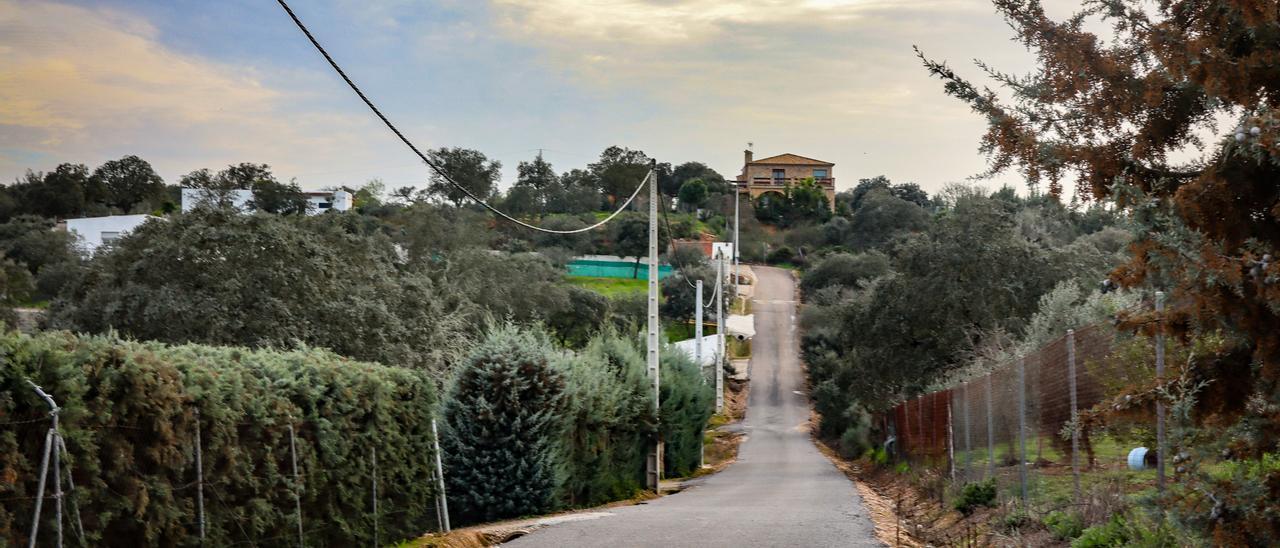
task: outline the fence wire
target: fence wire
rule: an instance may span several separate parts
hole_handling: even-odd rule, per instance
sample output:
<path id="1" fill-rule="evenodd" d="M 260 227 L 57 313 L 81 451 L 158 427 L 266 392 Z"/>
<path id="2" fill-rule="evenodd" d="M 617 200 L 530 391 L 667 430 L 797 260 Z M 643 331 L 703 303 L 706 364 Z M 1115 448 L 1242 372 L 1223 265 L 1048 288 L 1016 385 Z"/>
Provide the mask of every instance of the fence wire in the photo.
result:
<path id="1" fill-rule="evenodd" d="M 1098 324 L 1066 334 L 1034 352 L 995 368 L 992 372 L 945 389 L 906 400 L 879 417 L 895 438 L 894 452 L 914 468 L 934 471 L 950 477 L 954 485 L 994 479 L 1001 499 L 1029 498 L 1063 507 L 1080 504 L 1094 486 L 1089 482 L 1101 472 L 1125 473 L 1127 455 L 1132 444 L 1120 443 L 1103 432 L 1074 428 L 1073 413 L 1087 410 L 1108 398 L 1107 382 L 1125 377 L 1113 360 L 1108 360 L 1114 343 L 1113 329 Z"/>

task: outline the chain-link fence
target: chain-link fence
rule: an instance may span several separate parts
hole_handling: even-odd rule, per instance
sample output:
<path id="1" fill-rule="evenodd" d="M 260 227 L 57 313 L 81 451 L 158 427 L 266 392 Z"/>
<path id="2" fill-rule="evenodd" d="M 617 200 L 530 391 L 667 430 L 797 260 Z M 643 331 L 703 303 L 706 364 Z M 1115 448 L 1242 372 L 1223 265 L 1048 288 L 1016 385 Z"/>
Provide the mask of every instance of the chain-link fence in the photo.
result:
<path id="1" fill-rule="evenodd" d="M 1131 491 L 1155 486 L 1155 473 L 1144 460 L 1144 470 L 1131 470 L 1127 462 L 1134 447 L 1133 439 L 1118 440 L 1104 431 L 1092 431 L 1072 418 L 1113 396 L 1107 388 L 1124 375 L 1109 357 L 1114 341 L 1114 330 L 1101 324 L 1069 332 L 1036 351 L 1001 365 L 989 374 L 903 402 L 884 414 L 882 420 L 895 441 L 893 450 L 915 468 L 935 472 L 937 476 L 949 477 L 954 485 L 994 479 L 1000 500 L 1015 498 L 1043 509 L 1077 506 L 1083 513 L 1100 490 Z"/>

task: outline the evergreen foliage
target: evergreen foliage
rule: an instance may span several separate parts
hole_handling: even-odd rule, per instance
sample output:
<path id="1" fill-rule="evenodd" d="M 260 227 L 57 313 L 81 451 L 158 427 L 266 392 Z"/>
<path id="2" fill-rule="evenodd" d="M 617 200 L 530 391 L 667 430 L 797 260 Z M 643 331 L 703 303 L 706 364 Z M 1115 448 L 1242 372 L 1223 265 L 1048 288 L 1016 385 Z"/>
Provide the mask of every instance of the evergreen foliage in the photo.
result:
<path id="1" fill-rule="evenodd" d="M 632 497 L 644 487 L 646 454 L 656 427 L 649 385 L 646 380 L 644 356 L 631 341 L 614 333 L 605 333 L 591 341 L 583 353 L 560 360 L 558 364 L 566 379 L 567 411 L 568 422 L 561 448 L 562 476 L 560 501 L 569 506 L 589 506 Z"/>
<path id="2" fill-rule="evenodd" d="M 661 436 L 665 444 L 664 461 L 664 473 L 666 477 L 684 477 L 692 474 L 701 464 L 701 442 L 706 423 L 712 415 L 715 401 L 714 384 L 706 382 L 700 368 L 683 352 L 667 349 L 660 353 L 660 424 Z"/>
<path id="3" fill-rule="evenodd" d="M 296 429 L 302 512 L 307 523 L 307 544 L 345 546 L 368 543 L 372 540 L 370 450 L 378 452 L 379 505 L 396 509 L 396 518 L 379 521 L 381 539 L 400 539 L 420 534 L 435 518 L 431 475 L 433 384 L 424 372 L 353 361 L 322 350 L 280 351 L 131 342 L 111 336 L 79 336 L 64 332 L 45 332 L 33 337 L 11 332 L 0 337 L 0 424 L 0 437 L 0 545 L 25 545 L 45 435 L 48 408 L 25 382 L 28 378 L 52 394 L 61 408 L 61 428 L 70 454 L 64 461 L 74 475 L 77 493 L 69 500 L 80 508 L 88 546 L 173 546 L 196 544 L 195 444 L 197 408 L 202 439 L 208 545 L 281 544 L 296 536 L 288 425 Z M 41 538 L 49 539 L 55 526 L 50 504 L 44 506 Z"/>
<path id="4" fill-rule="evenodd" d="M 548 512 L 556 506 L 558 442 L 565 428 L 566 386 L 564 375 L 551 364 L 552 352 L 549 342 L 530 331 L 507 326 L 495 329 L 472 351 L 456 375 L 443 409 L 445 428 L 444 453 L 451 513 L 463 524 Z"/>

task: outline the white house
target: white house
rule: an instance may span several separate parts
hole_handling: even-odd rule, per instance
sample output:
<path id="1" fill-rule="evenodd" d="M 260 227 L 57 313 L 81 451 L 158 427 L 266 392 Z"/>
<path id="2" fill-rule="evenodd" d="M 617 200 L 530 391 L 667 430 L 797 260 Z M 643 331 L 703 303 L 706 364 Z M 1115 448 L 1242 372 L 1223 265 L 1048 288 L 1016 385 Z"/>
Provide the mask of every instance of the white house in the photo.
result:
<path id="1" fill-rule="evenodd" d="M 100 217 L 69 219 L 65 221 L 66 229 L 76 236 L 78 248 L 87 256 L 91 256 L 102 246 L 111 244 L 116 240 L 144 223 L 149 219 L 158 218 L 150 215 L 139 214 L 137 215 L 119 215 Z"/>
<path id="2" fill-rule="evenodd" d="M 307 214 L 312 215 L 324 213 L 331 210 L 336 211 L 348 211 L 353 207 L 354 199 L 351 193 L 342 190 L 332 191 L 304 192 L 308 202 Z M 188 212 L 202 204 L 209 202 L 214 196 L 211 191 L 204 189 L 182 188 L 182 212 Z M 230 191 L 228 198 L 232 207 L 241 212 L 250 212 L 250 203 L 253 199 L 253 194 L 251 190 L 238 189 Z"/>
<path id="3" fill-rule="evenodd" d="M 308 212 L 311 215 L 323 213 L 331 210 L 343 212 L 352 209 L 354 200 L 351 193 L 341 190 L 329 192 L 305 192 L 309 203 Z"/>

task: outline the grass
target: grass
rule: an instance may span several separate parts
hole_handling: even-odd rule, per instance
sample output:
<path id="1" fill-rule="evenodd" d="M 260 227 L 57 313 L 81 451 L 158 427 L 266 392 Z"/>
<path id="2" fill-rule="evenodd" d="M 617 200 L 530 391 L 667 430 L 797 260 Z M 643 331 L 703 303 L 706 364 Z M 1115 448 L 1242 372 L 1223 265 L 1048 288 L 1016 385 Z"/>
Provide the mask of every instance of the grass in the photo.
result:
<path id="1" fill-rule="evenodd" d="M 577 276 L 568 276 L 567 280 L 571 284 L 597 292 L 609 297 L 614 297 L 640 293 L 644 293 L 647 289 L 647 281 L 642 279 L 604 278 Z"/>
<path id="2" fill-rule="evenodd" d="M 735 338 L 727 337 L 728 356 L 735 359 L 746 358 L 751 358 L 751 340 L 739 341 Z"/>
<path id="3" fill-rule="evenodd" d="M 749 300 L 745 298 L 739 297 L 734 299 L 730 306 L 730 314 L 741 315 L 746 315 L 751 313 L 751 305 Z"/>
<path id="4" fill-rule="evenodd" d="M 664 320 L 662 323 L 663 330 L 668 342 L 675 342 L 692 339 L 695 333 L 695 327 L 692 323 L 684 322 L 678 322 L 670 320 Z M 704 325 L 703 332 L 704 337 L 716 334 L 716 327 L 713 323 L 709 325 Z"/>

